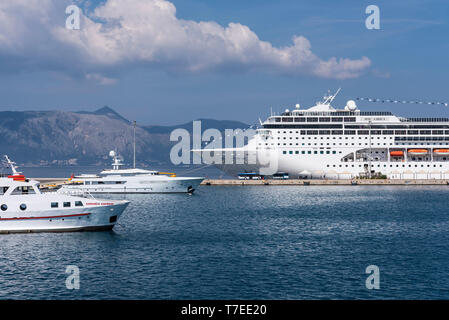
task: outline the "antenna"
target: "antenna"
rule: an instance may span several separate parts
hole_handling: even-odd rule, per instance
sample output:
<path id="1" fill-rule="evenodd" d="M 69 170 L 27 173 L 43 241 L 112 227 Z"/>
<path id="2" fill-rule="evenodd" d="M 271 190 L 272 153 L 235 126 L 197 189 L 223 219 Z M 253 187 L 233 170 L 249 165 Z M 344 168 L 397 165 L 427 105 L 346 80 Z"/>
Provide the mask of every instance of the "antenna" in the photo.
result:
<path id="1" fill-rule="evenodd" d="M 340 92 L 341 88 L 339 88 L 334 95 L 330 95 L 330 91 L 328 89 L 328 95 L 326 95 L 322 98 L 325 99 L 322 103 L 322 104 L 327 105 L 331 103 L 332 103 L 332 102 L 338 94 Z"/>
<path id="2" fill-rule="evenodd" d="M 17 168 L 16 163 L 10 160 L 8 156 L 6 154 L 5 156 L 6 160 L 9 166 L 10 166 L 13 173 L 13 175 L 20 175 L 21 173 L 16 170 Z"/>
<path id="3" fill-rule="evenodd" d="M 328 103 L 330 104 L 335 98 L 341 90 L 341 87 L 339 88 L 338 89 L 334 95 L 330 97 Z"/>
<path id="4" fill-rule="evenodd" d="M 133 124 L 134 129 L 133 134 L 133 167 L 135 170 L 136 166 L 136 122 L 134 119 Z"/>

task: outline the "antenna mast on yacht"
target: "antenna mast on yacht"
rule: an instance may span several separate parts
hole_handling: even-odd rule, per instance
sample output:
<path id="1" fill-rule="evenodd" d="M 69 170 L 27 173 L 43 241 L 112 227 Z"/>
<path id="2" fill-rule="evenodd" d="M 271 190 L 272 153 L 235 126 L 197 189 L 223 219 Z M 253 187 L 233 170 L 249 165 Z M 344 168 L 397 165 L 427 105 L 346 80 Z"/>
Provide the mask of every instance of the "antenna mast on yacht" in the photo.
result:
<path id="1" fill-rule="evenodd" d="M 16 170 L 17 168 L 16 163 L 10 160 L 8 156 L 6 154 L 5 156 L 6 160 L 8 165 L 10 166 L 13 173 L 13 175 L 20 175 L 21 173 Z"/>
<path id="2" fill-rule="evenodd" d="M 133 167 L 135 170 L 136 166 L 136 122 L 134 119 L 133 124 L 134 129 L 133 136 Z"/>

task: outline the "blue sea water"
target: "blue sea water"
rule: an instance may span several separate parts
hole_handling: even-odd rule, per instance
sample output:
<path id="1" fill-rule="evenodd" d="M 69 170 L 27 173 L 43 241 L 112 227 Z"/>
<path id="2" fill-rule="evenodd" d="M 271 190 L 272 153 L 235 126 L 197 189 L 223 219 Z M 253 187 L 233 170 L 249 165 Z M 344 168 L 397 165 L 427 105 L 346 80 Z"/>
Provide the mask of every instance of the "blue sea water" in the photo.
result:
<path id="1" fill-rule="evenodd" d="M 443 186 L 201 186 L 193 196 L 181 194 L 134 195 L 125 197 L 132 201 L 113 231 L 55 234 L 17 234 L 0 236 L 0 299 L 432 299 L 449 299 L 449 187 Z M 364 272 L 368 265 L 377 265 L 380 271 L 380 290 L 368 290 L 364 284 L 368 275 Z M 65 286 L 67 265 L 77 265 L 80 270 L 80 290 L 68 290 Z"/>

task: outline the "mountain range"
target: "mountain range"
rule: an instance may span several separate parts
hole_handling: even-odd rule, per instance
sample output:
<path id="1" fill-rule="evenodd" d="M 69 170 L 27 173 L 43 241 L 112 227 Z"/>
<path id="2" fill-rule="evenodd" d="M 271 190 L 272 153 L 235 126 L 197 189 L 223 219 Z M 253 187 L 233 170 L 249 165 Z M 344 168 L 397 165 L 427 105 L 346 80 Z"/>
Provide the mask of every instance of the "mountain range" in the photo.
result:
<path id="1" fill-rule="evenodd" d="M 133 147 L 133 126 L 131 121 L 123 117 L 111 108 L 106 106 L 93 112 L 41 111 L 6 111 L 0 112 L 0 143 L 1 153 L 9 155 L 13 160 L 20 164 L 31 165 L 88 165 L 109 163 L 108 155 L 110 150 L 116 150 L 129 165 L 132 161 Z M 182 128 L 192 132 L 192 121 L 176 126 L 146 126 L 136 125 L 136 154 L 137 162 L 145 164 L 166 163 L 170 161 L 169 156 L 171 147 L 177 142 L 170 142 L 170 133 L 177 128 Z M 203 131 L 209 128 L 215 128 L 221 131 L 225 129 L 245 129 L 249 125 L 236 121 L 205 119 L 200 119 Z"/>

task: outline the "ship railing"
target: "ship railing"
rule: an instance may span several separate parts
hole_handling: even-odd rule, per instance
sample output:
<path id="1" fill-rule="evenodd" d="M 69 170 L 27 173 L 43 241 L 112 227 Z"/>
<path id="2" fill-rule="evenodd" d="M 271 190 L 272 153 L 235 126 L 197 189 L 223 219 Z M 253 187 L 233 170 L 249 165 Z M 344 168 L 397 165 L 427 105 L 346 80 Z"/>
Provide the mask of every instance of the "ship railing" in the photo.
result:
<path id="1" fill-rule="evenodd" d="M 87 190 L 72 190 L 65 188 L 60 188 L 57 192 L 61 194 L 69 195 L 71 196 L 75 196 L 93 199 L 94 200 L 98 200 Z"/>
<path id="2" fill-rule="evenodd" d="M 403 122 L 449 122 L 449 118 L 400 118 L 400 121 Z"/>

